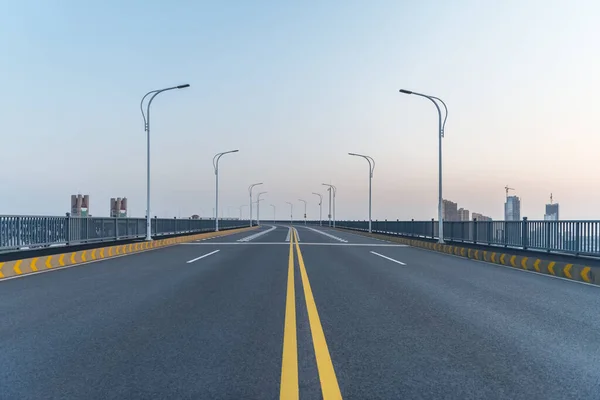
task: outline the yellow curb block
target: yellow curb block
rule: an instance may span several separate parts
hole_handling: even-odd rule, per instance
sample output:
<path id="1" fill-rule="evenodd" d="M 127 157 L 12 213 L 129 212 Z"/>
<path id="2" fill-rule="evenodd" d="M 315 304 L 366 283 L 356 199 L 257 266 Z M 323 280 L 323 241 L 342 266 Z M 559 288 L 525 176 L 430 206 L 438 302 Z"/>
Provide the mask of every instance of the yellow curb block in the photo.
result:
<path id="1" fill-rule="evenodd" d="M 581 264 L 568 263 L 559 261 L 553 261 L 507 253 L 473 249 L 466 247 L 436 244 L 426 241 L 401 237 L 397 237 L 378 234 L 369 234 L 365 232 L 354 232 L 359 234 L 398 243 L 405 244 L 415 247 L 452 254 L 462 257 L 511 267 L 540 273 L 593 284 L 600 285 L 600 267 L 588 266 Z M 509 262 L 505 262 L 508 258 Z"/>
<path id="2" fill-rule="evenodd" d="M 0 280 L 18 275 L 23 275 L 38 271 L 41 269 L 53 269 L 98 260 L 108 259 L 118 255 L 133 254 L 140 252 L 169 246 L 181 243 L 220 236 L 224 236 L 256 229 L 256 227 L 248 227 L 216 232 L 211 232 L 179 237 L 125 245 L 117 245 L 73 252 L 63 253 L 4 262 L 0 262 Z"/>

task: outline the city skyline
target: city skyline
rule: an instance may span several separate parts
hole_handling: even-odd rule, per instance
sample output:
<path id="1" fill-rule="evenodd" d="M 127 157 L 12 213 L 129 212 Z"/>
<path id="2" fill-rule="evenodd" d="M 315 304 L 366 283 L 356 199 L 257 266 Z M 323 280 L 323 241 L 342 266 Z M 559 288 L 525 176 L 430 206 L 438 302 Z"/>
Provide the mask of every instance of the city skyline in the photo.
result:
<path id="1" fill-rule="evenodd" d="M 346 155 L 351 150 L 371 155 L 378 163 L 373 178 L 373 219 L 426 220 L 437 217 L 437 115 L 432 105 L 397 92 L 401 87 L 442 97 L 450 109 L 443 142 L 444 196 L 501 221 L 505 212 L 498 198 L 508 181 L 522 200 L 521 216 L 542 221 L 549 190 L 561 199 L 561 219 L 600 219 L 596 212 L 600 194 L 595 162 L 600 118 L 588 96 L 600 90 L 595 71 L 600 70 L 600 54 L 596 50 L 595 33 L 600 4 L 591 1 L 570 3 L 556 1 L 506 2 L 494 5 L 493 12 L 465 0 L 436 6 L 403 4 L 389 0 L 367 7 L 335 1 L 312 6 L 285 4 L 228 7 L 218 3 L 203 5 L 191 4 L 181 9 L 157 3 L 145 6 L 146 18 L 131 18 L 138 6 L 108 1 L 101 7 L 79 3 L 67 5 L 11 3 L 5 6 L 6 22 L 0 29 L 8 56 L 3 64 L 0 128 L 4 153 L 0 180 L 7 195 L 0 199 L 1 214 L 63 214 L 66 192 L 85 192 L 94 199 L 94 215 L 109 215 L 105 205 L 115 193 L 127 193 L 130 216 L 145 215 L 145 135 L 138 102 L 146 91 L 190 82 L 190 89 L 158 98 L 152 105 L 152 214 L 167 217 L 181 215 L 210 215 L 214 202 L 213 155 L 234 145 L 241 152 L 221 164 L 220 203 L 225 209 L 244 204 L 247 184 L 264 180 L 269 202 L 284 210 L 285 202 L 308 197 L 315 191 L 325 194 L 320 182 L 330 182 L 338 186 L 337 218 L 367 219 L 368 176 L 364 166 Z M 443 35 L 421 31 L 423 20 L 436 26 Z M 318 216 L 317 201 L 308 202 L 308 216 Z"/>

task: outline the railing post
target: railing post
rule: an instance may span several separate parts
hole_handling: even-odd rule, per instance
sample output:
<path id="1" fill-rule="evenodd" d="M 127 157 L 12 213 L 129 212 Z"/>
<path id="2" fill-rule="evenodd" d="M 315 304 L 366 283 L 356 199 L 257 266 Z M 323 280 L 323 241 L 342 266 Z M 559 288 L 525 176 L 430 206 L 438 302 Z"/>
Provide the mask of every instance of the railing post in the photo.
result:
<path id="1" fill-rule="evenodd" d="M 503 239 L 505 247 L 509 246 L 508 245 L 508 238 L 507 225 L 507 221 L 503 221 Z"/>
<path id="2" fill-rule="evenodd" d="M 575 240 L 575 254 L 578 255 L 579 255 L 580 251 L 579 245 L 580 241 L 580 222 L 578 221 L 577 220 L 575 228 L 576 233 Z"/>
<path id="3" fill-rule="evenodd" d="M 486 231 L 488 245 L 490 245 L 492 243 L 493 237 L 492 238 L 493 230 L 493 222 L 491 221 L 486 221 L 487 228 Z"/>
<path id="4" fill-rule="evenodd" d="M 478 230 L 477 218 L 473 218 L 473 243 L 476 244 L 477 244 L 477 238 L 478 234 L 477 230 Z"/>
<path id="5" fill-rule="evenodd" d="M 523 217 L 522 226 L 522 244 L 523 249 L 527 249 L 528 247 L 528 226 L 527 217 Z"/>
<path id="6" fill-rule="evenodd" d="M 71 224 L 70 222 L 71 218 L 70 213 L 67 212 L 66 215 L 65 222 L 66 226 L 66 230 L 65 235 L 66 245 L 68 245 L 70 244 L 71 234 Z"/>
<path id="7" fill-rule="evenodd" d="M 413 237 L 415 236 L 414 221 L 414 217 L 412 220 L 411 218 L 410 229 L 410 236 Z"/>
<path id="8" fill-rule="evenodd" d="M 431 238 L 434 239 L 435 229 L 435 221 L 433 217 L 431 220 Z"/>
<path id="9" fill-rule="evenodd" d="M 388 234 L 387 225 L 387 219 L 385 219 L 384 222 L 384 233 L 387 234 Z"/>
<path id="10" fill-rule="evenodd" d="M 114 228 L 115 240 L 118 239 L 119 235 L 118 237 L 118 217 L 115 217 L 113 218 L 114 222 Z"/>

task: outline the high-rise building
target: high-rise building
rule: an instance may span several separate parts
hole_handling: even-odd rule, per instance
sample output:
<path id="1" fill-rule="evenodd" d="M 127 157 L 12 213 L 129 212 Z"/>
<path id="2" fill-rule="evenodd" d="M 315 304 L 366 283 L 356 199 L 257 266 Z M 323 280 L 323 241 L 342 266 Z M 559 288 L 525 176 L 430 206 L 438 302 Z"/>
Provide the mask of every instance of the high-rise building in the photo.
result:
<path id="1" fill-rule="evenodd" d="M 74 217 L 87 217 L 89 214 L 89 195 L 84 195 L 78 194 L 76 195 L 71 195 L 71 210 L 70 215 Z"/>
<path id="2" fill-rule="evenodd" d="M 459 208 L 461 209 L 458 209 L 458 220 L 461 221 L 468 221 L 470 220 L 469 215 L 469 210 L 463 208 Z"/>
<path id="3" fill-rule="evenodd" d="M 127 198 L 110 198 L 110 216 L 114 218 L 116 217 L 121 218 L 127 218 Z"/>
<path id="4" fill-rule="evenodd" d="M 557 203 L 549 203 L 551 204 L 546 204 L 545 209 L 546 211 L 544 216 L 544 220 L 551 220 L 555 221 L 559 220 L 559 204 Z"/>
<path id="5" fill-rule="evenodd" d="M 519 197 L 515 196 L 507 196 L 505 206 L 505 221 L 521 221 L 520 206 L 520 201 Z"/>
<path id="6" fill-rule="evenodd" d="M 478 222 L 491 221 L 492 221 L 492 218 L 479 213 L 473 212 L 472 215 L 472 219 L 475 220 L 475 218 Z"/>
<path id="7" fill-rule="evenodd" d="M 447 200 L 444 199 L 443 202 L 442 207 L 443 205 L 442 210 L 443 220 L 446 221 L 459 221 L 458 216 L 457 203 Z"/>

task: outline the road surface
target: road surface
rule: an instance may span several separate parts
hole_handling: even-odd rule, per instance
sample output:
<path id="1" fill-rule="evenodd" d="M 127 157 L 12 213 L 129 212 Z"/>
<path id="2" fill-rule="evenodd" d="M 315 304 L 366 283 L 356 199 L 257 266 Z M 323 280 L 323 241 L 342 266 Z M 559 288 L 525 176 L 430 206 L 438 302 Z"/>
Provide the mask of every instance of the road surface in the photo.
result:
<path id="1" fill-rule="evenodd" d="M 0 282 L 0 399 L 271 399 L 284 398 L 319 399 L 520 399 L 600 399 L 600 288 L 386 242 L 327 228 L 297 226 L 297 234 L 287 226 L 263 225 L 259 230 L 190 243 L 22 278 Z"/>

